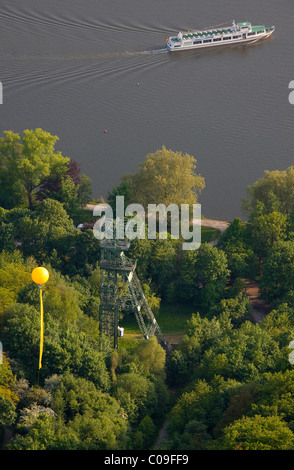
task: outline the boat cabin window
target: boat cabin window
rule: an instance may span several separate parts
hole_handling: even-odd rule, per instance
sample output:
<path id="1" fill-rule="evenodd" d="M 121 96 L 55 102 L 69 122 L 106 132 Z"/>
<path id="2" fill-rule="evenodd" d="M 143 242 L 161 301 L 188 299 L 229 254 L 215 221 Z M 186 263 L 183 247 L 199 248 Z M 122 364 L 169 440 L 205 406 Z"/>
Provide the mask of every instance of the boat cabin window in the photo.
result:
<path id="1" fill-rule="evenodd" d="M 237 39 L 241 38 L 241 35 L 237 35 L 233 36 L 233 39 Z"/>
<path id="2" fill-rule="evenodd" d="M 233 38 L 230 36 L 226 37 L 223 37 L 223 40 L 230 40 Z"/>
<path id="3" fill-rule="evenodd" d="M 248 36 L 252 36 L 256 34 L 255 30 L 254 32 L 252 32 L 248 33 Z"/>
<path id="4" fill-rule="evenodd" d="M 193 44 L 202 44 L 202 40 L 194 40 Z"/>
<path id="5" fill-rule="evenodd" d="M 214 37 L 213 42 L 216 42 L 221 41 L 221 38 L 215 38 Z"/>
<path id="6" fill-rule="evenodd" d="M 213 41 L 210 39 L 206 39 L 208 40 L 204 40 L 203 43 L 209 43 Z"/>

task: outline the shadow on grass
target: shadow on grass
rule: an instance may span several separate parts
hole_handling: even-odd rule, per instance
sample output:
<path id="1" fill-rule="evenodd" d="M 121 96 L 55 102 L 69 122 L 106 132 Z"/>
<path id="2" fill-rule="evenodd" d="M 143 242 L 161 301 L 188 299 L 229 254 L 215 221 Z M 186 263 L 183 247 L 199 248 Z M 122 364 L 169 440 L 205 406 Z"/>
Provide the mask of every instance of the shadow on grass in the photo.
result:
<path id="1" fill-rule="evenodd" d="M 185 324 L 190 319 L 193 312 L 195 312 L 195 308 L 190 305 L 182 304 L 170 304 L 162 303 L 158 315 L 156 315 L 156 319 L 159 325 L 161 330 L 167 341 L 173 344 L 177 344 L 181 339 L 185 331 Z M 120 321 L 120 325 L 125 329 L 125 339 L 136 340 L 140 339 L 140 331 L 136 321 L 135 315 L 130 314 Z"/>

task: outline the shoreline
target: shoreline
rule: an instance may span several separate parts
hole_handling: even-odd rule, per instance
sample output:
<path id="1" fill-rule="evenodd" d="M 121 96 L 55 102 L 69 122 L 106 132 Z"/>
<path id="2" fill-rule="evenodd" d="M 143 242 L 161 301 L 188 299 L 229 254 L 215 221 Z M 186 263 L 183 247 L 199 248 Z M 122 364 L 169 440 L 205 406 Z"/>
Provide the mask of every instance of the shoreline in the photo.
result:
<path id="1" fill-rule="evenodd" d="M 205 226 L 218 229 L 222 233 L 227 229 L 230 224 L 230 222 L 225 221 L 221 220 L 209 219 L 201 219 L 201 225 L 204 226 Z"/>
<path id="2" fill-rule="evenodd" d="M 226 229 L 227 229 L 230 224 L 231 223 L 227 221 L 214 219 L 204 218 L 205 219 L 201 219 L 201 225 L 213 228 L 215 228 L 221 231 L 222 234 Z M 94 204 L 88 204 L 83 208 L 92 212 L 96 205 Z"/>

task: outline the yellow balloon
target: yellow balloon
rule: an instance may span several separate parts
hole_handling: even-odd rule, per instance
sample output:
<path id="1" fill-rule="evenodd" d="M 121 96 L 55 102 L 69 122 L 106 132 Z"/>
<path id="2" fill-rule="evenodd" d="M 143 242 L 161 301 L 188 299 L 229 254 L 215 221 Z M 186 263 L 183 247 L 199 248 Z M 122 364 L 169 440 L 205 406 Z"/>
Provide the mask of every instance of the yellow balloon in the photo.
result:
<path id="1" fill-rule="evenodd" d="M 32 272 L 32 279 L 36 284 L 41 285 L 47 282 L 49 278 L 49 273 L 46 268 L 42 267 L 36 267 Z"/>

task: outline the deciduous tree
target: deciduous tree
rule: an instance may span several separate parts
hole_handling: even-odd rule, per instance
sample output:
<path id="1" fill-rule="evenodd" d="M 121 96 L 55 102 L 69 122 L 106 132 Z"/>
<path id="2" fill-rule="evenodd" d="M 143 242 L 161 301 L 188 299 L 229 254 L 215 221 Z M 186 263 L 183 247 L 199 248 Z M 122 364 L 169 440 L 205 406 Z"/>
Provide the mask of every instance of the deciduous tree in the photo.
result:
<path id="1" fill-rule="evenodd" d="M 224 448 L 228 450 L 290 450 L 293 448 L 294 440 L 294 435 L 285 422 L 278 416 L 271 416 L 265 417 L 258 415 L 251 417 L 244 417 L 228 426 L 224 431 Z"/>
<path id="2" fill-rule="evenodd" d="M 258 180 L 252 185 L 247 187 L 248 198 L 243 200 L 243 206 L 248 216 L 253 212 L 259 202 L 263 204 L 264 210 L 267 213 L 277 211 L 287 215 L 290 211 L 294 209 L 294 166 L 290 166 L 285 170 L 281 171 L 277 170 L 271 171 L 266 170 L 263 177 Z"/>
<path id="3" fill-rule="evenodd" d="M 26 196 L 26 201 L 30 209 L 33 209 L 34 192 L 43 180 L 51 174 L 57 174 L 64 173 L 69 159 L 63 156 L 61 152 L 55 151 L 55 145 L 58 139 L 57 135 L 53 137 L 50 133 L 38 128 L 34 130 L 25 130 L 22 137 L 18 134 L 8 131 L 4 131 L 4 136 L 0 141 L 0 180 L 5 183 L 6 179 L 10 181 L 15 189 L 16 194 L 20 192 L 20 188 L 23 188 Z M 7 195 L 6 192 L 3 196 L 5 207 L 5 199 Z"/>
<path id="4" fill-rule="evenodd" d="M 146 208 L 148 204 L 164 204 L 167 206 L 172 203 L 177 205 L 184 204 L 192 204 L 197 203 L 199 194 L 205 186 L 204 178 L 195 173 L 196 165 L 196 159 L 192 156 L 186 153 L 172 151 L 163 146 L 160 150 L 147 155 L 144 162 L 140 166 L 138 172 L 128 179 L 130 201 L 141 204 Z"/>

